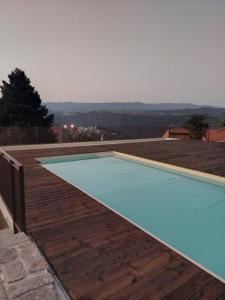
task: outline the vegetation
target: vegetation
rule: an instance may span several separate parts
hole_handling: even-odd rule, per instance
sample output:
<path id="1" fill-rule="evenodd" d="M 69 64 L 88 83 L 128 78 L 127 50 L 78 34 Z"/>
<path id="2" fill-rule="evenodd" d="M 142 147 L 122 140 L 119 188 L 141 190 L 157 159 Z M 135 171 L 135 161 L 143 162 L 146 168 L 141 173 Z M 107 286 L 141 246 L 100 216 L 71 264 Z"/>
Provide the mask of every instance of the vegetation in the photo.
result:
<path id="1" fill-rule="evenodd" d="M 225 128 L 225 119 L 223 120 L 221 126 L 222 124 L 222 128 Z"/>
<path id="2" fill-rule="evenodd" d="M 8 77 L 10 82 L 2 81 L 0 88 L 2 96 L 0 99 L 0 124 L 1 126 L 34 127 L 44 127 L 48 128 L 52 125 L 54 118 L 54 114 L 48 114 L 48 110 L 46 106 L 41 103 L 41 99 L 38 93 L 31 84 L 30 80 L 23 71 L 19 69 L 15 69 Z"/>
<path id="3" fill-rule="evenodd" d="M 53 114 L 49 114 L 46 106 L 41 103 L 41 99 L 38 93 L 31 84 L 30 80 L 21 69 L 15 69 L 12 73 L 8 75 L 9 82 L 3 81 L 0 87 L 2 97 L 0 97 L 0 145 L 15 144 L 49 143 L 55 141 L 55 137 L 50 128 L 53 124 L 54 116 Z"/>
<path id="4" fill-rule="evenodd" d="M 190 116 L 190 117 L 186 122 L 184 125 L 184 127 L 190 131 L 191 137 L 191 138 L 196 139 L 201 139 L 204 135 L 206 131 L 209 126 L 208 125 L 207 117 L 206 115 L 197 114 Z"/>

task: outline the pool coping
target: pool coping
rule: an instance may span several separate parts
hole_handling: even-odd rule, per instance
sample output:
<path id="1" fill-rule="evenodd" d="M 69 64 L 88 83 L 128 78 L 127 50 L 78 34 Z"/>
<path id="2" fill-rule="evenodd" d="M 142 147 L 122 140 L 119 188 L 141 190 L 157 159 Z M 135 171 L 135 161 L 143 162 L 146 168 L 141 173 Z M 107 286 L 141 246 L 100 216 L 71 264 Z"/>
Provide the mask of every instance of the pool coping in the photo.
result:
<path id="1" fill-rule="evenodd" d="M 215 175 L 204 172 L 198 171 L 191 169 L 178 166 L 153 160 L 147 159 L 132 155 L 123 153 L 121 152 L 113 151 L 113 153 L 120 157 L 125 158 L 132 160 L 132 159 L 136 161 L 141 162 L 148 165 L 159 167 L 165 169 L 170 170 L 187 175 L 196 177 L 202 179 L 202 180 L 207 182 L 221 185 L 225 188 L 225 177 Z"/>
<path id="2" fill-rule="evenodd" d="M 220 176 L 211 174 L 204 172 L 198 171 L 191 169 L 174 165 L 172 164 L 164 163 L 159 161 L 147 159 L 141 157 L 120 152 L 116 151 L 105 151 L 101 152 L 93 152 L 78 154 L 47 156 L 34 158 L 38 161 L 43 164 L 52 163 L 58 163 L 63 162 L 70 161 L 71 158 L 76 157 L 85 157 L 90 158 L 91 156 L 96 157 L 115 156 L 130 160 L 132 160 L 143 164 L 146 165 L 154 166 L 160 168 L 165 169 L 169 171 L 173 171 L 180 174 L 181 172 L 183 175 L 192 176 L 206 182 L 211 183 L 225 187 L 225 177 Z M 60 158 L 65 158 L 65 160 L 56 161 L 50 162 L 51 158 L 53 160 Z M 49 162 L 45 162 L 46 159 Z"/>
<path id="3" fill-rule="evenodd" d="M 102 152 L 94 152 L 81 154 L 59 155 L 47 157 L 40 157 L 35 159 L 41 163 L 41 159 L 47 159 L 61 157 L 83 156 L 90 157 L 90 155 L 94 155 L 102 157 L 112 155 L 134 161 L 139 162 L 146 165 L 153 165 L 159 168 L 170 170 L 187 175 L 196 177 L 202 179 L 207 182 L 210 182 L 216 184 L 216 182 L 225 187 L 225 178 L 221 176 L 214 175 L 207 173 L 186 168 L 177 166 L 170 164 L 148 159 L 142 158 L 134 155 L 126 154 L 121 152 L 115 151 L 106 151 Z M 135 226 L 147 234 L 176 253 L 195 265 L 204 271 L 220 281 L 225 284 L 225 279 L 224 279 L 197 262 L 186 255 L 169 244 L 165 242 L 153 234 L 143 228 L 139 225 L 124 216 L 117 211 L 106 204 L 97 198 L 80 188 L 67 181 L 62 177 L 48 170 L 48 171 L 62 179 L 72 186 L 76 188 L 87 195 L 119 216 L 124 219 L 131 224 Z"/>
<path id="4" fill-rule="evenodd" d="M 30 150 L 34 150 L 38 149 L 40 150 L 44 149 L 61 148 L 81 147 L 100 146 L 109 145 L 128 144 L 133 143 L 154 142 L 175 141 L 179 139 L 175 138 L 167 138 L 159 137 L 157 138 L 149 138 L 131 139 L 111 140 L 96 141 L 78 142 L 59 143 L 39 144 L 35 144 L 15 145 L 1 146 L 2 149 L 6 151 Z"/>

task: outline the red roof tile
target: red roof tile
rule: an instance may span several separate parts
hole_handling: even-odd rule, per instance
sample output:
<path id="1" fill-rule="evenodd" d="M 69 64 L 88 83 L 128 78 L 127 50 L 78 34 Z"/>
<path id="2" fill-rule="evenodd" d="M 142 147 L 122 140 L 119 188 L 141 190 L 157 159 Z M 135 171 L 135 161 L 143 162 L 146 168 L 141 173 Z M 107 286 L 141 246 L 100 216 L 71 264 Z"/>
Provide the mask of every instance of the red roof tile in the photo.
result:
<path id="1" fill-rule="evenodd" d="M 225 130 L 221 129 L 210 129 L 209 131 L 208 129 L 205 135 L 205 138 L 207 141 L 214 142 L 222 141 L 225 142 Z"/>

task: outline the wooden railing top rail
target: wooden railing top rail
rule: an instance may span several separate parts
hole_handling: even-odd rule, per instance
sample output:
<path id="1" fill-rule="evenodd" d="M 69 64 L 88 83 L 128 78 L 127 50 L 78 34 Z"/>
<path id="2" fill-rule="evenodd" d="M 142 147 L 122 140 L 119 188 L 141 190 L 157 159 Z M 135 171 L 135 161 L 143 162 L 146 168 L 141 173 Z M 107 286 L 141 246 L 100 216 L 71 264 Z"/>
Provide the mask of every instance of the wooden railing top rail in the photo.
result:
<path id="1" fill-rule="evenodd" d="M 23 165 L 14 158 L 1 148 L 0 149 L 0 155 L 4 157 L 10 164 L 18 170 L 19 170 Z"/>

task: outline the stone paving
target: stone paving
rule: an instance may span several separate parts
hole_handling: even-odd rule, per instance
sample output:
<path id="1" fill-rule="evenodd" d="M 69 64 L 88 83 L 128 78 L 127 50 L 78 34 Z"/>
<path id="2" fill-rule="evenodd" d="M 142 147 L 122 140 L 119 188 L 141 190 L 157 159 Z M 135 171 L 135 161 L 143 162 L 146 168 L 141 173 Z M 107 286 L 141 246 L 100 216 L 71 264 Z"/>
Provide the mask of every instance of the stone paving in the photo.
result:
<path id="1" fill-rule="evenodd" d="M 21 232 L 14 235 L 9 229 L 0 230 L 0 300 L 51 300 L 68 299 L 61 290 L 60 292 L 59 286 L 49 271 L 48 265 L 43 257 L 40 253 L 35 243 L 30 240 L 28 236 Z"/>

